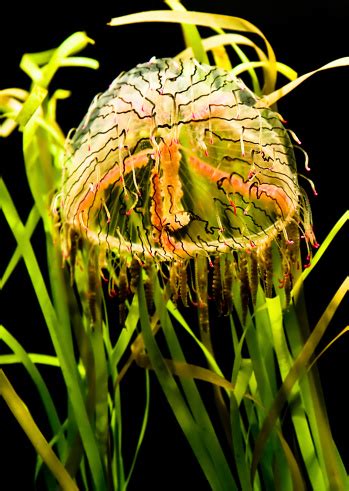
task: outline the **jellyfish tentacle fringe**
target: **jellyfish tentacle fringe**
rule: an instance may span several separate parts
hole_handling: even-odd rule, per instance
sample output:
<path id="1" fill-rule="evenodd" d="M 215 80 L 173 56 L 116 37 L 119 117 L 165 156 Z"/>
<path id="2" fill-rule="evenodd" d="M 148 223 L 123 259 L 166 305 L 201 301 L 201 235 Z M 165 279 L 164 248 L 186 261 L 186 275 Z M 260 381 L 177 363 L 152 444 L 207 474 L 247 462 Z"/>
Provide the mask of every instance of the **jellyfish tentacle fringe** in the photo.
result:
<path id="1" fill-rule="evenodd" d="M 119 295 L 121 325 L 125 317 L 123 311 L 127 295 L 135 290 L 140 269 L 146 270 L 146 289 L 151 286 L 148 264 L 155 263 L 163 281 L 169 284 L 173 301 L 180 299 L 184 305 L 197 304 L 204 332 L 206 320 L 207 289 L 201 286 L 207 283 L 220 313 L 230 313 L 232 304 L 231 285 L 234 280 L 240 280 L 244 320 L 249 302 L 255 303 L 258 283 L 262 284 L 267 296 L 271 296 L 273 286 L 272 249 L 277 249 L 281 255 L 282 268 L 280 286 L 285 289 L 286 304 L 290 299 L 293 276 L 298 267 L 297 260 L 300 230 L 305 240 L 310 261 L 312 246 L 317 248 L 308 200 L 298 182 L 293 144 L 277 113 L 266 107 L 260 107 L 260 100 L 242 81 L 223 69 L 198 63 L 195 59 L 176 60 L 155 58 L 117 77 L 106 92 L 96 96 L 81 124 L 68 142 L 62 187 L 59 194 L 63 253 L 69 259 L 73 278 L 77 248 L 90 243 L 97 251 L 100 272 L 109 271 L 109 293 Z M 90 292 L 93 317 L 93 292 Z"/>

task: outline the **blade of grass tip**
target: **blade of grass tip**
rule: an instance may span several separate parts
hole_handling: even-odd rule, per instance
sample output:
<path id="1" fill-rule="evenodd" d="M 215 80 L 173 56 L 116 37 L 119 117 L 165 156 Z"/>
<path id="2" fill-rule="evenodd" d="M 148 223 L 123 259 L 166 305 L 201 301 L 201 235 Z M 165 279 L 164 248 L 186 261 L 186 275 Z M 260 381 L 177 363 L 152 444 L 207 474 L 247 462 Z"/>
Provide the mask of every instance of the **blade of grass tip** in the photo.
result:
<path id="1" fill-rule="evenodd" d="M 285 379 L 274 400 L 256 441 L 251 473 L 253 479 L 258 464 L 258 460 L 276 422 L 282 408 L 294 385 L 304 374 L 309 361 L 322 337 L 338 306 L 346 294 L 349 290 L 349 277 L 347 277 L 339 288 L 327 307 L 305 344 L 301 352 L 296 359 Z M 319 414 L 321 421 L 318 421 L 319 429 L 321 433 L 322 446 L 327 455 L 325 462 L 328 474 L 331 476 L 331 482 L 335 483 L 334 479 L 338 481 L 339 489 L 345 489 L 343 483 L 342 472 L 338 468 L 337 456 L 335 456 L 333 439 L 332 440 L 327 420 Z"/>
<path id="2" fill-rule="evenodd" d="M 212 355 L 194 333 L 179 311 L 175 306 L 171 300 L 168 300 L 167 305 L 168 310 L 171 314 L 199 346 L 212 370 L 218 375 L 224 378 L 224 376 L 215 359 Z"/>
<path id="3" fill-rule="evenodd" d="M 12 413 L 28 437 L 37 452 L 41 457 L 56 478 L 63 490 L 74 490 L 78 491 L 78 488 L 57 457 L 37 426 L 24 403 L 20 398 L 4 373 L 3 370 L 0 370 L 0 388 L 1 394 Z"/>
<path id="4" fill-rule="evenodd" d="M 340 336 L 341 337 L 348 332 L 349 332 L 349 326 L 346 326 L 346 327 L 342 329 L 340 333 L 333 338 L 325 347 L 314 359 L 310 365 L 308 369 L 310 371 L 312 368 L 325 353 L 335 342 L 339 340 Z"/>
<path id="5" fill-rule="evenodd" d="M 99 63 L 97 60 L 87 57 L 69 57 L 67 58 L 63 58 L 60 63 L 60 67 L 81 67 L 93 69 L 95 70 L 99 68 Z"/>
<path id="6" fill-rule="evenodd" d="M 140 319 L 145 345 L 152 365 L 155 371 L 160 384 L 172 410 L 196 457 L 212 489 L 224 491 L 221 486 L 219 477 L 210 458 L 207 453 L 207 450 L 200 439 L 197 424 L 190 413 L 174 379 L 163 359 L 162 355 L 153 335 L 150 324 L 142 278 L 139 282 L 138 288 Z"/>
<path id="7" fill-rule="evenodd" d="M 183 12 L 158 10 L 156 11 L 148 11 L 131 14 L 112 19 L 108 25 L 113 26 L 117 26 L 142 22 L 168 22 L 185 24 L 198 25 L 215 29 L 219 28 L 254 33 L 260 36 L 263 40 L 266 46 L 269 60 L 268 69 L 265 74 L 265 85 L 262 93 L 269 93 L 274 90 L 276 81 L 276 60 L 274 52 L 270 44 L 262 32 L 255 26 L 251 23 L 241 18 L 224 15 L 200 12 L 187 11 Z"/>
<path id="8" fill-rule="evenodd" d="M 257 102 L 256 107 L 262 107 L 266 105 L 269 107 L 287 94 L 293 90 L 304 81 L 308 78 L 317 73 L 324 70 L 340 67 L 349 66 L 349 57 L 344 57 L 333 61 L 313 71 L 307 73 L 290 82 L 281 88 L 263 97 Z"/>
<path id="9" fill-rule="evenodd" d="M 139 318 L 139 312 L 138 297 L 135 295 L 129 308 L 128 314 L 125 322 L 125 326 L 122 330 L 114 347 L 110 359 L 110 363 L 112 367 L 116 367 L 124 354 L 129 344 L 137 326 Z"/>
<path id="10" fill-rule="evenodd" d="M 135 452 L 131 465 L 127 478 L 124 485 L 124 489 L 127 489 L 134 470 L 135 465 L 137 461 L 138 455 L 144 438 L 149 416 L 150 400 L 150 381 L 149 372 L 145 369 L 145 383 L 146 397 L 144 413 L 142 423 L 139 434 Z"/>
<path id="11" fill-rule="evenodd" d="M 62 371 L 63 375 L 74 412 L 75 419 L 79 429 L 86 453 L 95 485 L 98 489 L 102 489 L 105 484 L 104 474 L 95 439 L 86 410 L 84 401 L 81 390 L 79 377 L 75 363 L 72 364 L 66 354 L 64 337 L 60 336 L 60 326 L 54 309 L 32 247 L 30 241 L 27 236 L 25 229 L 19 217 L 10 195 L 2 179 L 0 179 L 0 199 L 2 203 L 3 213 L 16 240 L 23 258 L 50 335 L 55 351 L 60 361 Z"/>
<path id="12" fill-rule="evenodd" d="M 307 277 L 315 267 L 335 237 L 349 219 L 349 210 L 347 210 L 341 217 L 334 226 L 326 237 L 322 244 L 320 246 L 312 260 L 310 266 L 303 271 L 300 277 L 296 283 L 292 291 L 293 296 L 296 302 L 302 285 Z"/>
<path id="13" fill-rule="evenodd" d="M 0 281 L 0 290 L 4 287 L 18 263 L 21 257 L 20 251 L 17 245 L 14 252 Z M 39 221 L 40 217 L 37 207 L 34 205 L 31 210 L 28 217 L 27 221 L 25 225 L 25 229 L 28 237 L 31 237 Z"/>
<path id="14" fill-rule="evenodd" d="M 181 25 L 183 33 L 186 46 L 192 48 L 194 56 L 198 62 L 202 63 L 209 64 L 209 60 L 205 51 L 199 31 L 195 25 L 189 25 L 184 23 Z M 183 12 L 187 11 L 183 5 L 177 0 L 165 0 L 165 3 L 174 11 L 179 11 Z"/>
<path id="15" fill-rule="evenodd" d="M 94 41 L 90 38 L 83 32 L 76 32 L 70 36 L 65 40 L 61 44 L 58 48 L 54 50 L 53 54 L 48 63 L 42 69 L 42 76 L 41 85 L 47 88 L 52 78 L 58 69 L 64 61 L 63 60 L 79 52 L 85 48 L 89 44 L 94 44 Z M 93 66 L 90 68 L 96 68 L 99 66 Z"/>

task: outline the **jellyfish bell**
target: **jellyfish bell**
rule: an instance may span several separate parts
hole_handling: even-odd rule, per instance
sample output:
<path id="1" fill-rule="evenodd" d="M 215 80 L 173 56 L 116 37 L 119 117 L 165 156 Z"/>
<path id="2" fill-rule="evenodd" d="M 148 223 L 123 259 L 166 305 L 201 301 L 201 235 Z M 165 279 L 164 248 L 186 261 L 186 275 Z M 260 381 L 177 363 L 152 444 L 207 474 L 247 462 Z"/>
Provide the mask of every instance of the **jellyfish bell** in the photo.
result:
<path id="1" fill-rule="evenodd" d="M 288 230 L 301 220 L 303 197 L 298 184 L 293 145 L 279 115 L 267 107 L 259 107 L 257 97 L 239 80 L 223 69 L 199 63 L 195 60 L 153 59 L 117 77 L 106 92 L 95 97 L 85 117 L 67 145 L 61 209 L 64 248 L 69 256 L 71 230 L 84 241 L 118 257 L 135 257 L 178 264 L 201 256 L 211 258 L 222 254 L 252 252 L 259 256 L 280 236 L 289 241 Z"/>

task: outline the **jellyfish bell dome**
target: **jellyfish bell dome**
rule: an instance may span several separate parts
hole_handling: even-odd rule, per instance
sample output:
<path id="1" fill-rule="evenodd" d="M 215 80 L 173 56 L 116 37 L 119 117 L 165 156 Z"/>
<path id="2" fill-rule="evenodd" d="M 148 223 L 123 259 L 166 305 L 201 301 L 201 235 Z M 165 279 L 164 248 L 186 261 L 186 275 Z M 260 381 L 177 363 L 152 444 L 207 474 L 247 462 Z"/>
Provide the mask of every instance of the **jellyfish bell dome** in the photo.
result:
<path id="1" fill-rule="evenodd" d="M 153 59 L 118 76 L 105 92 L 96 96 L 82 122 L 68 142 L 62 191 L 61 212 L 65 233 L 65 248 L 69 250 L 69 230 L 89 242 L 111 250 L 116 254 L 135 254 L 160 260 L 189 259 L 199 255 L 216 255 L 225 252 L 263 248 L 278 235 L 286 233 L 288 225 L 298 220 L 300 197 L 293 146 L 278 114 L 267 107 L 259 108 L 258 99 L 240 80 L 221 68 L 200 64 L 196 60 Z"/>

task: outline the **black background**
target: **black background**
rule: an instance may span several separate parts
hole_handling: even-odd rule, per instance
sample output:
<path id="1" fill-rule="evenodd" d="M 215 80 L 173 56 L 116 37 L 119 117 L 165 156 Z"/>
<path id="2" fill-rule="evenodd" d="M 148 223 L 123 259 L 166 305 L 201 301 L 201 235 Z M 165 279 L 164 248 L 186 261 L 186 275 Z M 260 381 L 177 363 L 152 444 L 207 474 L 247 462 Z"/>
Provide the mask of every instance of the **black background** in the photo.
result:
<path id="1" fill-rule="evenodd" d="M 83 53 L 101 61 L 99 71 L 70 68 L 62 69 L 54 81 L 54 86 L 72 90 L 71 100 L 61 102 L 58 117 L 65 132 L 79 123 L 95 93 L 105 90 L 118 73 L 153 57 L 174 56 L 183 46 L 180 28 L 176 25 L 155 23 L 114 28 L 105 25 L 111 18 L 136 11 L 166 8 L 161 1 L 150 1 L 85 3 L 79 6 L 76 2 L 47 3 L 45 7 L 31 2 L 20 7 L 14 3 L 8 5 L 2 12 L 0 89 L 14 86 L 29 88 L 29 79 L 18 67 L 22 53 L 40 51 L 58 46 L 72 32 L 83 30 L 97 42 Z M 349 67 L 318 73 L 279 103 L 279 110 L 299 137 L 310 158 L 311 178 L 315 181 L 319 195 L 311 198 L 316 236 L 320 244 L 331 228 L 348 207 Z M 334 59 L 349 55 L 348 29 L 349 21 L 348 2 L 341 0 L 323 3 L 315 1 L 276 2 L 188 0 L 185 4 L 188 9 L 228 14 L 243 17 L 258 26 L 264 33 L 275 50 L 277 59 L 291 66 L 300 74 L 313 70 Z M 189 489 L 194 482 L 199 489 L 207 489 L 181 433 L 155 385 L 156 403 L 152 403 L 150 423 L 131 489 Z M 24 266 L 20 263 L 4 290 L 1 321 L 23 344 L 28 351 L 52 351 Z M 320 359 L 319 367 L 334 437 L 349 472 L 347 384 L 349 341 L 345 336 Z M 3 489 L 30 489 L 35 457 L 30 445 L 2 400 L 0 406 L 0 476 Z M 315 324 L 327 304 L 348 272 L 348 224 L 310 277 L 306 293 L 311 325 Z M 25 221 L 33 200 L 27 190 L 20 150 L 20 136 L 15 134 L 1 142 L 1 168 L 22 219 Z M 48 424 L 40 415 L 40 404 L 35 389 L 22 369 L 8 365 L 6 372 L 44 431 Z M 347 302 L 338 311 L 325 336 L 322 347 L 348 324 L 349 307 Z M 11 233 L 1 217 L 1 257 L 6 265 L 15 245 Z M 137 404 L 141 406 L 143 394 L 135 392 L 126 397 L 125 426 L 132 428 Z M 52 368 L 44 374 L 56 394 L 64 394 L 62 383 Z M 36 231 L 32 240 L 43 265 L 45 261 L 42 235 Z M 135 367 L 129 376 L 138 380 L 139 372 Z M 130 448 L 134 444 L 131 429 Z M 176 459 L 169 456 L 175 451 Z"/>

